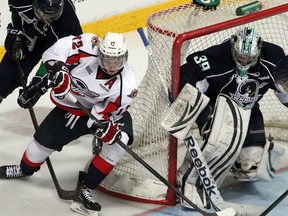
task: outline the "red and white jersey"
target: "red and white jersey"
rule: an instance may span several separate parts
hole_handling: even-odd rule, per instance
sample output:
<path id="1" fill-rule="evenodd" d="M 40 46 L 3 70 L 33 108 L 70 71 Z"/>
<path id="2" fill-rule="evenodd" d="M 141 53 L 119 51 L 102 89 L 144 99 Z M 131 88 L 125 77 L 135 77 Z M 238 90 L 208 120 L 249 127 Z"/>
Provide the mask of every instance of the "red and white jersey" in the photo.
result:
<path id="1" fill-rule="evenodd" d="M 100 120 L 111 120 L 116 121 L 121 118 L 121 114 L 126 111 L 131 104 L 133 99 L 137 94 L 137 82 L 133 70 L 127 61 L 121 71 L 114 76 L 110 76 L 103 71 L 98 62 L 100 60 L 97 55 L 97 51 L 100 40 L 96 35 L 89 33 L 85 33 L 79 36 L 70 36 L 60 39 L 56 43 L 43 53 L 42 60 L 44 63 L 50 60 L 64 61 L 69 69 L 72 84 L 71 85 L 71 92 L 77 99 L 81 103 L 88 109 L 92 109 L 92 113 Z M 64 96 L 63 98 L 55 97 L 53 90 L 51 90 L 50 98 L 54 104 L 76 115 L 85 115 L 69 98 Z"/>

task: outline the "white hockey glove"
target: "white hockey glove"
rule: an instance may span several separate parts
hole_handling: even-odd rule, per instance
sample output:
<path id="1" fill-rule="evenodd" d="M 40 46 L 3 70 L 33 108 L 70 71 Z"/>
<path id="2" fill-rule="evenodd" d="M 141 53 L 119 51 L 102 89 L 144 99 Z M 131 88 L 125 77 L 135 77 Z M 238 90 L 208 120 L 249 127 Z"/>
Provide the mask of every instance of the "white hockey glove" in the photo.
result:
<path id="1" fill-rule="evenodd" d="M 48 72 L 48 79 L 50 80 L 49 85 L 53 90 L 56 97 L 62 97 L 66 95 L 70 90 L 71 81 L 68 68 L 66 66 L 64 62 L 58 61 L 49 61 L 44 64 Z"/>
<path id="2" fill-rule="evenodd" d="M 111 121 L 105 121 L 107 122 L 102 122 L 102 126 L 101 128 L 95 123 L 92 125 L 90 129 L 93 135 L 97 138 L 105 143 L 110 145 L 115 143 L 117 140 L 121 139 L 121 131 L 117 123 L 115 123 Z"/>

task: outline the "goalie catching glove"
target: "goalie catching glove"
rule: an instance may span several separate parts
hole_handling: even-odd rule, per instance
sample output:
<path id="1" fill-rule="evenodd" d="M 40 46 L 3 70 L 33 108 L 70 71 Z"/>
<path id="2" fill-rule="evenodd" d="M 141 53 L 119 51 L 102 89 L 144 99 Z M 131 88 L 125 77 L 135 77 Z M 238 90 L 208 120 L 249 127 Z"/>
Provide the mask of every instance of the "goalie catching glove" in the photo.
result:
<path id="1" fill-rule="evenodd" d="M 58 61 L 49 61 L 45 63 L 45 66 L 48 73 L 47 76 L 49 80 L 50 80 L 49 85 L 53 90 L 56 97 L 62 97 L 66 95 L 70 90 L 71 81 L 68 68 L 66 66 L 64 62 Z"/>
<path id="2" fill-rule="evenodd" d="M 216 10 L 216 7 L 220 4 L 220 0 L 208 0 L 210 1 L 204 0 L 193 0 L 193 3 L 198 6 L 203 7 L 204 10 Z"/>
<path id="3" fill-rule="evenodd" d="M 20 107 L 25 108 L 25 109 L 30 107 L 34 106 L 41 96 L 45 93 L 46 93 L 48 88 L 47 83 L 47 79 L 37 76 L 36 76 L 32 78 L 32 80 L 28 86 L 25 90 L 21 89 L 20 88 L 19 95 L 17 101 Z"/>
<path id="4" fill-rule="evenodd" d="M 102 122 L 101 128 L 97 123 L 93 123 L 90 129 L 93 135 L 98 139 L 110 145 L 115 143 L 116 141 L 121 139 L 121 131 L 117 123 L 115 123 L 111 121 L 105 121 L 107 122 Z"/>

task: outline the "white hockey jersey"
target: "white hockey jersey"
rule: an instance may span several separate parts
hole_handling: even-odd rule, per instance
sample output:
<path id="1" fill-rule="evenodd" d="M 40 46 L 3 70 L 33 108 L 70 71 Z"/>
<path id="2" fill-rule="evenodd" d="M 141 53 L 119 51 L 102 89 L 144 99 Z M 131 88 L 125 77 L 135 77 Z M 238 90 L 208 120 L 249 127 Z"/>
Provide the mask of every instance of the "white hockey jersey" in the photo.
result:
<path id="1" fill-rule="evenodd" d="M 88 109 L 92 109 L 92 113 L 100 120 L 111 120 L 116 121 L 120 119 L 122 113 L 126 111 L 131 104 L 133 99 L 137 94 L 137 82 L 133 70 L 127 61 L 121 71 L 112 77 L 104 73 L 98 62 L 99 58 L 97 55 L 97 51 L 100 40 L 96 35 L 89 33 L 85 33 L 79 36 L 70 36 L 60 39 L 56 43 L 43 53 L 42 60 L 44 63 L 50 60 L 64 61 L 69 69 L 71 80 L 71 92 L 77 99 L 81 103 Z M 64 96 L 63 98 L 55 97 L 54 93 L 52 88 L 50 95 L 52 102 L 59 107 L 76 115 L 85 115 L 69 98 Z"/>

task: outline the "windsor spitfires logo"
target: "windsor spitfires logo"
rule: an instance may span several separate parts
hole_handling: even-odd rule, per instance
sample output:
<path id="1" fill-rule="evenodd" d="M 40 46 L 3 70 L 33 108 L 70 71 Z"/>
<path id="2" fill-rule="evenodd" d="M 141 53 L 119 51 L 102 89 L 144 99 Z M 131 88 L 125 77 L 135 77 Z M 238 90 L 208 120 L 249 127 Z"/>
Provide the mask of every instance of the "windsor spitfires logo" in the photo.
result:
<path id="1" fill-rule="evenodd" d="M 254 105 L 255 103 L 258 99 L 260 95 L 258 94 L 260 86 L 259 85 L 258 81 L 249 79 L 239 84 L 235 93 L 235 94 L 230 93 L 232 99 L 240 106 L 245 109 L 251 109 Z"/>
<path id="2" fill-rule="evenodd" d="M 93 50 L 95 46 L 99 46 L 100 40 L 97 36 L 93 36 L 91 39 L 92 48 Z"/>
<path id="3" fill-rule="evenodd" d="M 71 85 L 71 90 L 75 93 L 79 95 L 84 97 L 86 96 L 92 98 L 98 97 L 101 96 L 97 93 L 93 91 L 90 91 L 88 87 L 85 82 L 80 79 L 74 77 L 73 79 L 73 83 Z"/>

